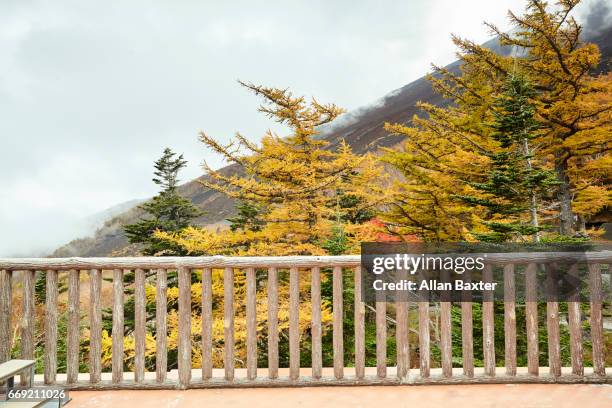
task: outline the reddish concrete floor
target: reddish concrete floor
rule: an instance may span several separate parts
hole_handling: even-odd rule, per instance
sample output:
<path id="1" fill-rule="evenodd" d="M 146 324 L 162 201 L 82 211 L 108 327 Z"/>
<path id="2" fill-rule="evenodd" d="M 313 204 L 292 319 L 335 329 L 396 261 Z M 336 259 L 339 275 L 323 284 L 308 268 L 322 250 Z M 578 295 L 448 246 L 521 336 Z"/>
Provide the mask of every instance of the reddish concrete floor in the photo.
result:
<path id="1" fill-rule="evenodd" d="M 302 408 L 343 407 L 357 408 L 364 407 L 388 408 L 392 407 L 423 408 L 434 407 L 457 408 L 499 407 L 536 408 L 563 408 L 612 407 L 612 385 L 571 385 L 516 384 L 512 385 L 484 385 L 384 386 L 295 388 L 207 389 L 181 391 L 169 390 L 134 391 L 85 391 L 71 392 L 72 400 L 66 408 L 133 408 L 137 407 L 158 408 L 200 408 L 204 407 L 245 408 L 259 407 L 274 408 L 298 407 Z"/>

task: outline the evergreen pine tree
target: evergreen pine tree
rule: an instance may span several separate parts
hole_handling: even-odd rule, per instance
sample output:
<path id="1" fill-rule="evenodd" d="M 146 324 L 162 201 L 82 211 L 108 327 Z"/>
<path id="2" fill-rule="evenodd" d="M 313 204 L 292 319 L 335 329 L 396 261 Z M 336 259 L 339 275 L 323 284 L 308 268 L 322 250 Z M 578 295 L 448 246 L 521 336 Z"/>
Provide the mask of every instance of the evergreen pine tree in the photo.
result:
<path id="1" fill-rule="evenodd" d="M 534 90 L 525 78 L 519 75 L 509 75 L 501 95 L 495 99 L 493 110 L 494 122 L 490 125 L 493 130 L 490 137 L 499 143 L 500 149 L 490 154 L 491 165 L 484 182 L 471 182 L 471 186 L 485 194 L 480 197 L 468 196 L 461 196 L 462 199 L 471 204 L 481 205 L 487 209 L 489 221 L 484 222 L 490 231 L 473 234 L 480 240 L 490 242 L 502 242 L 533 235 L 535 241 L 539 241 L 539 233 L 544 227 L 539 225 L 538 214 L 538 199 L 550 194 L 553 186 L 557 184 L 554 173 L 534 163 L 531 142 L 537 135 L 539 126 L 534 117 L 536 109 L 530 99 L 535 96 Z"/>
<path id="2" fill-rule="evenodd" d="M 130 243 L 145 245 L 141 252 L 145 255 L 185 255 L 184 251 L 178 246 L 155 237 L 154 232 L 159 231 L 172 233 L 180 231 L 190 225 L 192 221 L 203 213 L 187 199 L 181 196 L 177 191 L 178 173 L 187 163 L 182 154 L 178 156 L 170 149 L 166 147 L 161 158 L 154 163 L 155 171 L 152 181 L 163 188 L 158 195 L 139 207 L 146 213 L 146 218 L 142 219 L 136 223 L 124 226 L 124 231 Z"/>

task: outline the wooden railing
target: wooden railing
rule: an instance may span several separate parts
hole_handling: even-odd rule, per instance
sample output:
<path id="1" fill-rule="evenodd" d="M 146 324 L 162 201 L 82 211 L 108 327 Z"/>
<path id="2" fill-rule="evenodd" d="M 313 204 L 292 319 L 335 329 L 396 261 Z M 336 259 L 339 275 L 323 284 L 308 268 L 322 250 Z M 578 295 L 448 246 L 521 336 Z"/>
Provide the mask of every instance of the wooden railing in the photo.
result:
<path id="1" fill-rule="evenodd" d="M 277 386 L 447 383 L 586 382 L 612 383 L 612 376 L 605 369 L 605 349 L 602 314 L 602 266 L 612 262 L 612 251 L 588 254 L 590 306 L 589 317 L 593 367 L 584 368 L 581 308 L 578 303 L 568 305 L 568 322 L 571 338 L 571 369 L 561 368 L 559 304 L 551 301 L 546 304 L 546 320 L 549 366 L 545 373 L 540 367 L 538 344 L 538 324 L 537 302 L 525 302 L 528 368 L 517 367 L 515 296 L 515 265 L 525 265 L 527 288 L 535 288 L 536 264 L 551 259 L 551 254 L 488 254 L 488 265 L 502 265 L 504 269 L 504 301 L 505 370 L 496 368 L 494 332 L 503 328 L 494 326 L 494 307 L 491 299 L 485 299 L 482 306 L 483 350 L 484 369 L 474 368 L 473 309 L 469 297 L 461 303 L 461 367 L 453 369 L 451 302 L 440 302 L 440 368 L 432 369 L 429 324 L 431 304 L 421 301 L 418 306 L 418 329 L 409 327 L 409 305 L 403 301 L 395 304 L 396 365 L 387 367 L 387 303 L 379 302 L 374 307 L 362 303 L 360 256 L 238 257 L 81 258 L 59 259 L 0 259 L 0 362 L 10 359 L 12 332 L 11 328 L 12 308 L 17 270 L 22 274 L 21 285 L 20 358 L 34 358 L 36 333 L 34 327 L 39 326 L 44 340 L 44 384 L 63 384 L 72 389 L 145 388 L 188 388 L 250 386 Z M 146 300 L 145 281 L 156 286 L 156 305 L 155 332 L 167 334 L 167 271 L 178 271 L 178 378 L 168 376 L 167 335 L 156 335 L 155 377 L 145 373 Z M 234 339 L 234 273 L 242 269 L 246 276 L 246 377 L 235 376 Z M 223 376 L 214 375 L 218 368 L 213 369 L 213 334 L 212 269 L 223 269 L 224 299 L 224 355 Z M 322 270 L 333 272 L 333 372 L 322 365 L 321 278 Z M 102 306 L 101 293 L 103 271 L 112 271 L 112 374 L 108 380 L 103 378 L 101 359 Z M 135 354 L 133 379 L 124 378 L 124 271 L 134 271 L 134 324 Z M 312 319 L 310 323 L 312 362 L 308 375 L 300 368 L 300 279 L 302 273 L 310 273 Z M 278 272 L 289 270 L 289 367 L 285 376 L 279 371 Z M 192 375 L 191 290 L 191 270 L 202 272 L 202 291 L 201 374 Z M 265 372 L 258 370 L 257 341 L 257 274 L 267 270 L 268 313 L 267 366 Z M 60 274 L 67 274 L 68 288 L 67 292 L 68 318 L 65 380 L 58 380 L 58 285 Z M 79 376 L 81 274 L 84 270 L 89 276 L 89 331 L 88 381 Z M 343 291 L 347 277 L 354 279 L 354 361 L 345 368 L 343 325 Z M 376 312 L 376 367 L 365 367 L 365 321 L 366 307 Z M 46 281 L 44 322 L 35 322 L 35 279 L 39 271 L 44 272 Z M 419 363 L 411 365 L 408 340 L 410 330 L 418 330 Z M 558 253 L 558 260 L 567 256 Z"/>

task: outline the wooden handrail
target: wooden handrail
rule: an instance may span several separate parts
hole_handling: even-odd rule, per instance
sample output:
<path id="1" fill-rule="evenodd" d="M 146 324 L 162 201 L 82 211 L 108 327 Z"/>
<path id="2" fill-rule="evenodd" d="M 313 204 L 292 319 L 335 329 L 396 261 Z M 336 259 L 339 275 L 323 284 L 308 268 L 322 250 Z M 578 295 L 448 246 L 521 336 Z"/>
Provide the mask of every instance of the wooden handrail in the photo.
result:
<path id="1" fill-rule="evenodd" d="M 149 269 L 171 269 L 182 267 L 194 269 L 231 267 L 236 268 L 265 268 L 272 267 L 288 269 L 292 267 L 304 268 L 319 267 L 355 267 L 360 265 L 361 259 L 360 255 L 344 255 L 342 256 L 307 256 L 239 257 L 217 256 L 187 257 L 126 257 L 104 258 L 0 258 L 0 270 L 62 270 L 79 269 L 83 270 L 96 269 L 134 269 L 138 268 Z M 487 253 L 483 263 L 494 264 L 510 264 L 545 263 L 553 260 L 563 262 L 573 261 L 591 263 L 608 263 L 612 258 L 612 251 L 581 252 L 539 252 L 517 253 Z M 483 255 L 475 253 L 469 255 L 476 257 Z"/>
<path id="2" fill-rule="evenodd" d="M 49 384 L 61 383 L 71 388 L 180 388 L 234 386 L 329 385 L 419 383 L 558 382 L 585 382 L 612 383 L 612 376 L 606 373 L 603 325 L 601 264 L 612 264 L 612 250 L 586 253 L 548 252 L 486 254 L 484 280 L 492 280 L 492 266 L 503 267 L 504 325 L 496 328 L 492 296 L 484 298 L 482 307 L 483 371 L 474 368 L 473 305 L 470 293 L 466 292 L 461 299 L 461 351 L 463 376 L 453 370 L 452 325 L 450 299 L 440 301 L 440 336 L 430 336 L 431 307 L 430 302 L 418 302 L 418 328 L 410 326 L 408 304 L 398 301 L 394 306 L 381 301 L 368 308 L 376 314 L 372 328 L 376 331 L 376 372 L 368 372 L 365 362 L 365 304 L 361 296 L 361 256 L 207 257 L 76 258 L 0 259 L 0 363 L 10 358 L 12 307 L 14 296 L 13 271 L 23 271 L 20 330 L 22 359 L 34 356 L 36 339 L 44 339 L 44 383 Z M 547 349 L 549 358 L 548 372 L 540 373 L 538 342 L 538 304 L 535 300 L 537 264 L 546 264 L 553 261 L 579 261 L 588 263 L 588 287 L 591 297 L 589 314 L 593 367 L 585 370 L 581 310 L 575 303 L 568 308 L 571 360 L 571 376 L 566 375 L 561 364 L 559 302 L 547 301 L 546 308 Z M 168 379 L 167 333 L 168 271 L 176 271 L 178 278 L 178 378 Z M 112 271 L 112 375 L 106 379 L 101 367 L 102 321 L 102 271 Z M 134 380 L 124 378 L 124 278 L 126 271 L 134 271 Z M 246 378 L 236 376 L 235 343 L 244 339 L 235 338 L 235 270 L 241 270 L 245 275 L 246 360 L 238 362 L 246 368 Z M 223 273 L 223 378 L 213 371 L 213 328 L 220 328 L 213 324 L 213 271 Z M 528 368 L 517 367 L 516 331 L 516 265 L 524 265 L 526 297 L 525 308 Z M 324 374 L 322 350 L 322 312 L 321 283 L 324 272 L 331 276 L 333 372 Z M 57 344 L 58 340 L 58 283 L 66 274 L 68 283 L 67 306 L 68 316 L 67 335 L 66 380 L 58 380 Z M 310 301 L 312 310 L 311 334 L 312 374 L 306 377 L 300 366 L 300 312 L 305 301 Z M 81 314 L 84 307 L 89 310 L 89 379 L 79 379 Z M 37 271 L 46 272 L 45 325 L 39 325 L 42 334 L 36 335 L 34 287 Z M 192 270 L 202 271 L 201 313 L 202 318 L 201 333 L 192 333 L 191 320 L 193 311 Z M 347 299 L 345 289 L 353 285 L 355 346 L 345 344 L 343 315 Z M 282 311 L 288 318 L 288 372 L 279 376 L 279 315 Z M 267 343 L 258 340 L 257 291 L 267 287 Z M 148 326 L 154 324 L 156 376 L 153 380 L 145 371 L 146 339 Z M 495 330 L 504 330 L 505 373 L 496 369 Z M 201 336 L 201 377 L 192 373 L 193 336 Z M 156 286 L 155 323 L 147 323 L 147 285 Z M 387 337 L 395 335 L 397 357 L 395 374 L 388 364 Z M 81 301 L 81 274 L 89 275 L 89 303 L 83 307 Z M 419 358 L 411 362 L 409 333 L 418 333 Z M 439 341 L 441 375 L 432 366 L 432 343 Z M 267 366 L 264 374 L 258 368 L 258 347 L 267 346 Z M 288 291 L 288 310 L 279 311 L 279 291 L 286 284 Z M 387 330 L 389 310 L 395 310 L 395 331 Z M 306 282 L 310 285 L 310 298 L 305 300 L 299 286 Z M 354 350 L 354 361 L 346 366 L 345 349 Z M 288 279 L 279 276 L 280 271 L 288 271 Z"/>

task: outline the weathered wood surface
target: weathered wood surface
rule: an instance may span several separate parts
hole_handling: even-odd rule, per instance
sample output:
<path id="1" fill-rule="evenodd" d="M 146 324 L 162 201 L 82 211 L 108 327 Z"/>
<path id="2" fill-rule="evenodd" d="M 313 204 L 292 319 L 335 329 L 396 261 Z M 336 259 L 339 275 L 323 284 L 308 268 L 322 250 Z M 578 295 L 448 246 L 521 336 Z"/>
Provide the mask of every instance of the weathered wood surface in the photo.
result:
<path id="1" fill-rule="evenodd" d="M 34 355 L 35 321 L 34 314 L 35 310 L 34 293 L 35 270 L 27 270 L 23 272 L 23 306 L 21 326 L 21 358 L 27 360 L 33 359 Z M 30 372 L 24 372 L 21 376 L 21 385 L 25 386 L 29 384 Z"/>
<path id="2" fill-rule="evenodd" d="M 298 265 L 289 267 L 289 377 L 278 378 L 278 284 L 277 267 L 271 266 L 268 274 L 269 378 L 257 377 L 256 267 L 246 267 L 247 378 L 234 378 L 234 306 L 233 267 L 225 266 L 224 285 L 225 379 L 212 378 L 212 269 L 204 267 L 202 298 L 202 379 L 191 380 L 191 270 L 183 263 L 179 268 L 179 375 L 178 388 L 224 387 L 241 386 L 248 383 L 252 386 L 275 386 L 288 383 L 293 386 L 415 383 L 507 383 L 523 382 L 612 383 L 605 373 L 602 313 L 602 282 L 600 266 L 594 262 L 589 264 L 590 319 L 593 348 L 593 374 L 584 375 L 581 312 L 577 301 L 568 304 L 568 319 L 571 342 L 572 376 L 562 375 L 560 355 L 559 303 L 550 299 L 547 303 L 547 325 L 550 374 L 539 377 L 537 304 L 535 300 L 536 278 L 536 263 L 528 263 L 526 271 L 527 299 L 526 308 L 528 355 L 528 375 L 517 374 L 516 359 L 515 273 L 513 265 L 504 264 L 504 329 L 506 374 L 495 379 L 494 323 L 492 298 L 485 297 L 483 305 L 483 339 L 485 376 L 474 376 L 471 297 L 462 297 L 462 342 L 464 362 L 464 376 L 453 376 L 452 364 L 450 302 L 440 302 L 440 343 L 442 371 L 430 382 L 429 302 L 419 302 L 419 334 L 420 376 L 408 376 L 408 316 L 407 303 L 396 303 L 397 377 L 387 378 L 386 322 L 388 318 L 385 302 L 377 302 L 377 377 L 365 376 L 365 309 L 361 297 L 361 268 L 355 266 L 355 376 L 344 377 L 343 315 L 343 264 L 335 263 L 333 267 L 333 345 L 334 377 L 321 377 L 321 308 L 320 266 L 312 267 L 311 298 L 313 311 L 312 334 L 312 377 L 300 375 L 299 322 L 300 298 Z M 117 267 L 113 274 L 113 384 L 101 380 L 101 268 L 91 268 L 89 313 L 90 327 L 89 371 L 91 385 L 77 381 L 79 361 L 79 270 L 69 271 L 67 383 L 71 386 L 94 389 L 148 388 L 174 387 L 166 378 L 166 270 L 159 270 L 157 278 L 158 375 L 155 384 L 144 378 L 144 362 L 146 325 L 145 273 L 143 267 L 136 268 L 135 291 L 135 330 L 136 348 L 134 381 L 123 379 L 123 271 Z M 34 269 L 24 272 L 23 285 L 22 350 L 24 357 L 34 352 Z M 48 313 L 51 308 L 57 309 L 58 270 L 47 271 L 45 328 L 57 327 L 57 314 Z M 51 384 L 56 381 L 57 361 L 57 334 L 48 329 L 44 335 L 46 352 L 44 381 Z M 7 312 L 4 319 L 0 320 L 0 328 L 10 325 L 11 271 L 0 270 L 0 312 Z M 548 286 L 554 281 L 554 264 L 547 264 Z M 485 270 L 484 281 L 492 280 L 491 269 L 490 265 Z"/>
<path id="3" fill-rule="evenodd" d="M 430 376 L 430 342 L 429 319 L 429 302 L 423 302 L 418 302 L 419 326 L 419 346 L 420 368 L 420 373 L 422 377 L 426 378 Z"/>
<path id="4" fill-rule="evenodd" d="M 582 327 L 580 305 L 580 295 L 578 291 L 569 297 L 569 301 L 567 305 L 568 309 L 568 322 L 570 334 L 570 349 L 571 355 L 572 373 L 576 375 L 584 375 L 582 336 Z M 579 280 L 577 265 L 572 265 L 567 273 Z"/>
<path id="5" fill-rule="evenodd" d="M 156 381 L 163 384 L 166 380 L 167 374 L 167 271 L 164 269 L 158 269 L 156 275 Z"/>
<path id="6" fill-rule="evenodd" d="M 406 378 L 409 371 L 409 354 L 408 331 L 408 298 L 399 294 L 396 299 L 396 350 L 397 368 L 396 375 L 400 378 Z M 401 269 L 398 273 L 398 279 L 401 280 L 407 279 L 407 272 Z"/>
<path id="7" fill-rule="evenodd" d="M 27 369 L 33 368 L 36 363 L 36 360 L 13 359 L 0 364 L 0 383 L 2 383 Z"/>
<path id="8" fill-rule="evenodd" d="M 224 357 L 225 379 L 231 382 L 234 378 L 234 298 L 234 273 L 233 268 L 227 266 L 224 270 Z"/>
<path id="9" fill-rule="evenodd" d="M 354 268 L 354 314 L 355 336 L 355 372 L 357 378 L 363 378 L 365 375 L 365 305 L 362 301 L 361 267 L 359 266 Z"/>
<path id="10" fill-rule="evenodd" d="M 135 350 L 134 377 L 136 382 L 141 382 L 144 380 L 145 366 L 146 328 L 146 304 L 145 281 L 145 271 L 138 267 L 135 271 L 135 286 L 134 291 L 135 313 L 135 325 L 134 329 L 135 343 Z"/>
<path id="11" fill-rule="evenodd" d="M 247 294 L 246 305 L 247 331 L 247 378 L 252 380 L 257 377 L 257 331 L 256 308 L 256 283 L 255 268 L 247 268 L 246 271 Z"/>
<path id="12" fill-rule="evenodd" d="M 192 269 L 233 267 L 238 268 L 245 268 L 249 267 L 260 268 L 275 267 L 280 268 L 301 267 L 305 268 L 316 267 L 331 267 L 336 266 L 351 267 L 360 266 L 360 255 L 344 255 L 342 256 L 295 256 L 273 257 L 233 257 L 217 256 L 195 257 L 133 257 L 97 258 L 0 258 L 0 269 L 12 270 L 45 269 L 67 270 L 72 269 L 133 269 L 137 268 L 150 269 L 161 268 L 170 269 L 180 267 L 184 267 Z M 487 253 L 485 264 L 499 264 L 512 263 L 516 264 L 537 263 L 545 263 L 554 260 L 565 262 L 574 261 L 593 263 L 607 263 L 612 261 L 612 251 L 601 251 L 584 253 L 574 252 Z"/>
<path id="13" fill-rule="evenodd" d="M 112 328 L 112 383 L 120 383 L 123 379 L 123 367 L 124 353 L 123 340 L 125 332 L 124 321 L 124 300 L 123 281 L 124 271 L 121 269 L 113 269 L 113 305 Z"/>
<path id="14" fill-rule="evenodd" d="M 590 317 L 591 335 L 593 355 L 593 367 L 596 375 L 605 376 L 605 363 L 602 314 L 602 308 L 603 294 L 600 264 L 589 265 L 589 290 L 591 298 L 590 305 Z"/>
<path id="15" fill-rule="evenodd" d="M 443 298 L 440 304 L 440 337 L 441 359 L 441 363 L 444 377 L 452 377 L 452 332 L 451 309 L 451 302 L 443 300 L 449 300 Z M 442 270 L 441 277 L 443 282 L 450 282 L 450 270 Z"/>
<path id="16" fill-rule="evenodd" d="M 547 289 L 549 298 L 548 297 L 546 305 L 547 311 L 547 323 L 548 345 L 549 369 L 550 375 L 557 377 L 561 376 L 560 345 L 559 307 L 558 302 L 553 300 L 554 298 L 553 294 L 556 293 L 556 272 L 554 269 L 546 267 L 548 272 L 546 280 Z"/>
<path id="17" fill-rule="evenodd" d="M 12 310 L 12 271 L 4 270 L 0 270 L 0 363 L 4 363 L 10 359 L 10 354 L 12 346 L 11 321 L 13 315 Z"/>
<path id="18" fill-rule="evenodd" d="M 300 362 L 299 333 L 299 305 L 300 301 L 299 296 L 299 272 L 297 267 L 292 267 L 290 270 L 290 283 L 289 328 L 289 348 L 290 370 L 290 378 L 294 380 L 299 377 Z"/>
<path id="19" fill-rule="evenodd" d="M 179 300 L 178 343 L 178 359 L 179 381 L 181 388 L 187 388 L 191 379 L 191 312 L 191 272 L 189 268 L 183 267 L 178 267 Z"/>
<path id="20" fill-rule="evenodd" d="M 486 375 L 495 376 L 495 364 L 494 324 L 494 309 L 493 294 L 489 291 L 483 292 L 482 316 L 483 338 L 483 356 Z M 486 265 L 483 271 L 483 282 L 493 282 L 491 265 Z"/>
<path id="21" fill-rule="evenodd" d="M 322 374 L 322 340 L 321 311 L 321 284 L 320 267 L 315 267 L 311 269 L 311 292 L 312 314 L 311 332 L 312 346 L 312 378 L 320 378 Z"/>
<path id="22" fill-rule="evenodd" d="M 98 269 L 92 269 L 90 272 L 90 309 L 89 313 L 90 327 L 90 349 L 89 358 L 90 382 L 95 383 L 101 381 L 101 370 L 102 326 L 101 293 L 101 271 Z"/>
<path id="23" fill-rule="evenodd" d="M 474 376 L 473 336 L 473 312 L 471 299 L 472 299 L 470 290 L 462 292 L 461 313 L 462 346 L 463 368 L 463 374 L 470 378 Z M 471 277 L 469 272 L 465 272 L 463 280 L 467 282 L 471 281 Z"/>
<path id="24" fill-rule="evenodd" d="M 386 310 L 386 302 L 378 301 L 376 305 L 376 357 L 377 375 L 380 379 L 386 377 L 387 371 L 387 333 Z"/>
<path id="25" fill-rule="evenodd" d="M 58 273 L 54 270 L 48 270 L 46 274 L 45 313 L 45 345 L 44 368 L 44 383 L 50 385 L 56 383 L 57 363 L 57 323 L 58 311 L 57 307 L 58 287 Z"/>
<path id="26" fill-rule="evenodd" d="M 380 378 L 376 376 L 367 376 L 361 380 L 353 376 L 338 379 L 327 377 L 317 379 L 303 376 L 296 380 L 292 380 L 288 377 L 282 377 L 274 380 L 264 377 L 260 377 L 255 380 L 249 380 L 245 378 L 237 378 L 230 382 L 220 378 L 215 378 L 211 380 L 190 382 L 190 388 L 194 389 L 217 388 L 265 388 L 298 387 L 343 386 L 367 386 L 408 384 L 413 385 L 453 385 L 476 384 L 612 384 L 612 377 L 590 376 L 570 376 L 556 377 L 547 375 L 537 376 L 520 374 L 522 375 L 510 376 L 501 375 L 495 377 L 479 375 L 473 377 L 455 376 L 448 378 L 438 375 L 427 378 L 417 377 L 410 378 L 409 382 L 403 381 L 395 376 Z M 141 390 L 164 389 L 177 389 L 179 385 L 175 382 L 167 382 L 162 384 L 151 381 L 147 381 L 143 383 L 127 382 L 120 384 L 113 384 L 109 382 L 94 384 L 83 382 L 67 386 L 68 390 Z"/>
<path id="27" fill-rule="evenodd" d="M 506 371 L 506 375 L 511 376 L 516 375 L 517 363 L 516 340 L 516 295 L 515 276 L 514 265 L 506 265 L 504 268 L 504 328 L 505 356 L 504 356 Z"/>
<path id="28" fill-rule="evenodd" d="M 80 344 L 79 340 L 80 334 L 80 304 L 79 300 L 80 296 L 79 286 L 80 270 L 72 270 L 69 272 L 68 307 L 67 348 L 66 360 L 67 368 L 67 383 L 70 384 L 77 382 L 79 369 L 79 352 Z"/>
<path id="29" fill-rule="evenodd" d="M 278 345 L 279 341 L 278 326 L 278 270 L 274 267 L 270 267 L 268 270 L 268 372 L 269 379 L 274 379 L 278 377 L 279 357 Z"/>
<path id="30" fill-rule="evenodd" d="M 527 350 L 528 356 L 528 371 L 530 375 L 539 376 L 539 363 L 538 324 L 539 326 L 538 317 L 537 286 L 537 265 L 532 263 L 527 265 L 525 272 L 525 276 L 526 320 Z"/>
<path id="31" fill-rule="evenodd" d="M 202 272 L 202 378 L 205 380 L 212 378 L 213 371 L 212 348 L 212 325 L 213 321 L 212 306 L 212 270 L 209 268 L 205 268 Z"/>
<path id="32" fill-rule="evenodd" d="M 341 266 L 334 266 L 333 269 L 333 349 L 333 355 L 334 375 L 336 379 L 341 379 L 344 375 L 344 355 L 343 332 L 343 271 Z"/>

